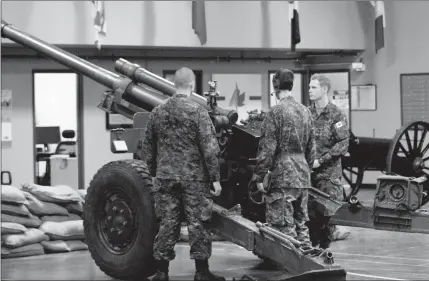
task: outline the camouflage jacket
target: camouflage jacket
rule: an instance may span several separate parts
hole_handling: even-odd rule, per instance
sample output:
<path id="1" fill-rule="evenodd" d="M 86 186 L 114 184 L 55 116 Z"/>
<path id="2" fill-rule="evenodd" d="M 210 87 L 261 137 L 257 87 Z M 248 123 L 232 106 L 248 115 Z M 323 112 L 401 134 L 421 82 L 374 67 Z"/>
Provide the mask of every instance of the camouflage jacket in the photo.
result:
<path id="1" fill-rule="evenodd" d="M 257 161 L 254 171 L 254 180 L 261 183 L 268 170 L 272 171 L 271 180 L 272 188 L 306 188 L 310 187 L 310 176 L 311 170 L 315 157 L 314 129 L 311 114 L 307 107 L 296 101 L 293 97 L 289 96 L 281 100 L 280 103 L 270 109 L 262 124 Z"/>
<path id="2" fill-rule="evenodd" d="M 342 174 L 341 156 L 346 154 L 348 150 L 349 140 L 349 132 L 347 118 L 345 114 L 335 105 L 330 102 L 328 104 L 319 115 L 316 110 L 315 106 L 313 104 L 310 108 L 314 122 L 315 129 L 316 151 L 316 158 L 321 162 L 321 166 L 318 168 L 313 170 L 312 178 L 316 180 L 319 179 L 329 179 L 340 178 Z"/>
<path id="3" fill-rule="evenodd" d="M 175 95 L 167 100 L 164 104 L 158 105 L 150 114 L 143 143 L 142 154 L 146 161 L 150 172 L 152 176 L 163 179 L 202 181 L 208 181 L 212 182 L 220 180 L 219 154 L 220 150 L 215 133 L 214 127 L 206 109 L 188 99 L 183 95 Z"/>

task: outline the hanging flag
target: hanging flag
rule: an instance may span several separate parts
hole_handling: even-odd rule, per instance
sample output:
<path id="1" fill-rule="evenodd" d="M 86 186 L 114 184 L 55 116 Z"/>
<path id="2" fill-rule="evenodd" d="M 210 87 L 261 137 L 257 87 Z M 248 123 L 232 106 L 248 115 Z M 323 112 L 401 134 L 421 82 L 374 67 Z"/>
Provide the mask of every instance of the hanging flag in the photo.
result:
<path id="1" fill-rule="evenodd" d="M 192 3 L 192 27 L 194 31 L 197 35 L 200 41 L 201 45 L 205 45 L 207 41 L 207 30 L 206 26 L 205 5 L 205 1 L 203 0 L 193 0 Z"/>
<path id="2" fill-rule="evenodd" d="M 289 1 L 289 20 L 291 27 L 291 51 L 294 52 L 296 48 L 296 45 L 300 43 L 301 41 L 300 31 L 299 20 L 299 16 L 298 1 Z"/>
<path id="3" fill-rule="evenodd" d="M 229 102 L 229 107 L 235 108 L 237 111 L 237 108 L 245 105 L 244 100 L 245 102 L 245 92 L 241 93 L 241 92 L 238 86 L 238 84 L 236 81 L 236 86 L 234 91 Z"/>
<path id="4" fill-rule="evenodd" d="M 97 49 L 101 49 L 101 37 L 105 37 L 107 33 L 106 20 L 105 5 L 105 1 L 103 0 L 101 1 L 91 1 L 93 5 L 93 23 L 95 30 L 95 42 L 94 42 Z"/>
<path id="5" fill-rule="evenodd" d="M 385 11 L 384 1 L 370 1 L 372 6 L 374 7 L 375 15 L 375 45 L 376 53 L 382 48 L 384 47 L 384 30 L 386 26 Z"/>

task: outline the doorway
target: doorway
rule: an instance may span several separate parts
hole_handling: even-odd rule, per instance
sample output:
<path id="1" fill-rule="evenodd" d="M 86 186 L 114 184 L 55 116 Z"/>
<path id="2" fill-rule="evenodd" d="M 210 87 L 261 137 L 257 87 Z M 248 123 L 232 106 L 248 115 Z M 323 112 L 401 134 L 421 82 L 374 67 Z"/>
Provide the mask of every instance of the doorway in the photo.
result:
<path id="1" fill-rule="evenodd" d="M 309 74 L 307 84 L 305 88 L 307 89 L 306 93 L 308 97 L 308 84 L 312 75 L 316 73 L 320 73 L 326 77 L 331 81 L 331 89 L 328 94 L 329 100 L 334 104 L 338 106 L 340 110 L 342 110 L 347 117 L 348 125 L 349 129 L 351 128 L 351 124 L 350 95 L 350 70 L 336 70 L 334 71 L 316 71 L 314 72 L 310 71 Z M 308 100 L 309 104 L 311 102 Z"/>
<path id="2" fill-rule="evenodd" d="M 35 183 L 40 185 L 49 186 L 66 185 L 76 189 L 83 189 L 83 143 L 81 113 L 82 108 L 81 87 L 81 77 L 77 74 L 73 72 L 59 71 L 39 71 L 35 70 L 33 73 L 33 83 L 34 143 Z"/>

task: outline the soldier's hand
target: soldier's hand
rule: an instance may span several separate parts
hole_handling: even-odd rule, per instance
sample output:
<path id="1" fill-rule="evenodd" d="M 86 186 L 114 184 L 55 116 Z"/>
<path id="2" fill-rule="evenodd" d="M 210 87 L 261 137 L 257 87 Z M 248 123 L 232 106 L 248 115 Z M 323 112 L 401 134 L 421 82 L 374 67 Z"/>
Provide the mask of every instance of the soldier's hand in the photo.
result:
<path id="1" fill-rule="evenodd" d="M 321 167 L 320 166 L 319 160 L 315 160 L 313 164 L 313 169 Z"/>
<path id="2" fill-rule="evenodd" d="M 263 193 L 266 193 L 266 191 L 265 191 L 263 183 L 256 183 L 257 187 L 257 189 Z"/>
<path id="3" fill-rule="evenodd" d="M 211 194 L 213 194 L 215 196 L 219 196 L 221 194 L 222 188 L 220 182 L 213 182 L 214 191 L 212 190 L 210 190 Z"/>

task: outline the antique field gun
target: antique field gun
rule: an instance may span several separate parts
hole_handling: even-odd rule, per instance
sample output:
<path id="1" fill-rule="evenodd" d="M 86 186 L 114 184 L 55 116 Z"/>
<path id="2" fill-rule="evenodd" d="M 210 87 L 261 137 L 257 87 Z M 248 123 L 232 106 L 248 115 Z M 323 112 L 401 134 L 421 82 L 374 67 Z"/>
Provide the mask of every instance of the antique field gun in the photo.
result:
<path id="1" fill-rule="evenodd" d="M 410 177 L 418 177 L 426 174 L 429 175 L 429 138 L 429 123 L 421 121 L 412 122 L 400 128 L 392 139 L 380 138 L 358 137 L 351 133 L 349 145 L 348 155 L 344 157 L 342 162 L 343 168 L 343 175 L 352 188 L 352 192 L 347 196 L 347 200 L 357 194 L 363 183 L 365 171 L 384 171 Z M 424 185 L 424 192 L 422 200 L 423 205 L 429 201 L 429 182 Z"/>
<path id="2" fill-rule="evenodd" d="M 21 31 L 2 20 L 1 36 L 31 49 L 108 88 L 103 95 L 99 108 L 108 112 L 120 114 L 134 120 L 133 128 L 128 130 L 120 129 L 111 131 L 112 153 L 133 152 L 136 159 L 116 161 L 105 164 L 94 176 L 88 188 L 84 210 L 85 239 L 92 257 L 103 272 L 116 279 L 142 279 L 153 274 L 155 269 L 152 253 L 153 242 L 158 228 L 151 191 L 152 179 L 140 151 L 141 142 L 148 114 L 153 108 L 167 100 L 175 91 L 172 83 L 136 65 L 120 60 L 115 63 L 115 69 L 126 74 L 125 76 L 109 71 Z M 262 273 L 261 279 L 287 280 L 288 279 L 345 280 L 346 270 L 335 264 L 333 254 L 328 252 L 323 256 L 309 256 L 299 250 L 294 240 L 259 222 L 264 222 L 264 205 L 255 203 L 250 197 L 250 183 L 260 135 L 258 127 L 236 125 L 238 116 L 235 111 L 218 107 L 216 103 L 216 86 L 212 83 L 206 98 L 194 93 L 191 99 L 207 109 L 213 122 L 222 151 L 221 172 L 223 192 L 213 209 L 212 229 L 230 241 L 243 247 L 261 258 L 275 261 L 283 267 L 277 274 L 266 276 Z M 328 216 L 333 215 L 341 205 L 324 194 L 312 189 L 311 194 L 311 203 L 313 207 Z M 254 276 L 243 276 L 242 280 L 258 280 Z"/>
<path id="3" fill-rule="evenodd" d="M 343 205 L 332 219 L 336 224 L 386 230 L 429 233 L 429 214 L 421 208 L 429 201 L 429 182 L 426 178 L 429 174 L 429 123 L 422 121 L 415 121 L 400 128 L 392 139 L 357 137 L 352 134 L 349 144 L 348 155 L 343 158 L 343 175 L 352 187 L 352 192 L 345 197 L 348 203 Z M 387 174 L 379 177 L 377 181 L 377 188 L 374 202 L 371 206 L 362 204 L 358 199 L 358 192 L 362 184 L 365 171 L 381 171 Z M 351 172 L 355 180 L 350 177 Z"/>

